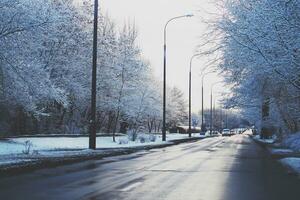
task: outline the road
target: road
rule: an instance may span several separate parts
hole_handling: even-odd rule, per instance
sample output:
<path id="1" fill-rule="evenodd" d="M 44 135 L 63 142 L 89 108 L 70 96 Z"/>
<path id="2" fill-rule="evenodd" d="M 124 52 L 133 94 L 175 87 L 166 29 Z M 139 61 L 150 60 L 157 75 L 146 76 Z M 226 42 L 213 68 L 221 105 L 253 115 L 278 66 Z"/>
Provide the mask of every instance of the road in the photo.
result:
<path id="1" fill-rule="evenodd" d="M 294 176 L 288 175 L 278 163 L 268 157 L 264 150 L 250 139 L 248 135 L 238 135 L 230 137 L 222 137 L 210 138 L 195 142 L 186 143 L 159 149 L 138 152 L 133 154 L 90 161 L 48 169 L 44 169 L 25 174 L 0 179 L 0 200 L 22 199 L 31 200 L 39 199 L 44 200 L 48 199 L 63 200 L 83 199 L 94 200 L 98 199 L 109 200 L 119 199 L 134 200 L 246 200 L 300 200 L 300 181 Z"/>

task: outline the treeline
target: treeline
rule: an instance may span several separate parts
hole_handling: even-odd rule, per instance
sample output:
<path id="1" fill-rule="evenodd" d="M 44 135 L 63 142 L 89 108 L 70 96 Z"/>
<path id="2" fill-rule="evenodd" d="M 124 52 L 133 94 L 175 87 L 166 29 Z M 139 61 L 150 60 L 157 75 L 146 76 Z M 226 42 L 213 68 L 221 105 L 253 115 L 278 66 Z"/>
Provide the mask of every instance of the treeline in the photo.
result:
<path id="1" fill-rule="evenodd" d="M 237 111 L 226 109 L 221 108 L 217 108 L 213 107 L 212 112 L 211 111 L 210 109 L 204 109 L 203 116 L 203 120 L 204 126 L 208 131 L 210 128 L 211 122 L 211 118 L 212 120 L 212 130 L 215 130 L 220 131 L 224 129 L 245 128 L 251 126 L 251 125 L 247 119 L 243 118 L 243 116 Z M 192 125 L 195 126 L 201 127 L 202 119 L 202 113 L 200 110 L 197 114 L 193 114 L 192 117 L 193 121 Z M 212 114 L 212 118 L 211 117 L 211 113 Z"/>
<path id="2" fill-rule="evenodd" d="M 0 125 L 0 135 L 40 134 L 55 133 L 78 134 L 89 132 L 90 109 L 90 102 L 93 14 L 93 6 L 89 0 L 80 1 L 68 0 L 1 0 L 0 5 Z M 161 83 L 154 78 L 149 62 L 142 57 L 141 50 L 136 43 L 137 31 L 134 24 L 126 24 L 120 31 L 109 17 L 100 14 L 98 30 L 97 115 L 97 131 L 111 133 L 128 130 L 153 132 L 161 130 L 161 90 Z M 175 123 L 182 123 L 186 118 L 186 111 L 185 98 L 180 90 L 173 88 L 168 91 L 168 100 L 171 106 L 168 106 L 168 124 Z"/>
<path id="3" fill-rule="evenodd" d="M 300 1 L 296 0 L 226 0 L 219 4 L 220 9 L 224 11 L 214 22 L 208 21 L 210 29 L 206 37 L 210 42 L 199 46 L 203 50 L 209 55 L 213 57 L 218 64 L 219 71 L 226 77 L 226 81 L 230 87 L 233 95 L 228 95 L 226 99 L 227 106 L 240 109 L 244 115 L 259 127 L 263 136 L 269 136 L 274 133 L 281 137 L 285 134 L 294 133 L 300 130 L 300 17 Z"/>

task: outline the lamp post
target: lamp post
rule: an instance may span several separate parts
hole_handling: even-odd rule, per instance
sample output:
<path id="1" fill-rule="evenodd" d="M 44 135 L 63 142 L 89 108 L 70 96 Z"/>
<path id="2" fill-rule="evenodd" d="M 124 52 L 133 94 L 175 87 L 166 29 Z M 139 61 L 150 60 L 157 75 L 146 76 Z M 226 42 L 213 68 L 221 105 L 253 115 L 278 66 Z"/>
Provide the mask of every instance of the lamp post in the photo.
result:
<path id="1" fill-rule="evenodd" d="M 189 137 L 191 137 L 191 98 L 192 100 L 191 93 L 191 83 L 192 79 L 191 81 L 191 76 L 192 62 L 194 58 L 202 54 L 198 53 L 198 54 L 194 54 L 191 58 L 190 61 L 189 76 Z"/>
<path id="2" fill-rule="evenodd" d="M 204 85 L 203 87 L 204 83 L 204 79 L 207 74 L 213 73 L 213 71 L 208 71 L 210 72 L 207 72 L 203 74 L 202 75 L 202 81 L 201 79 L 202 87 L 202 103 L 201 118 L 201 132 L 204 132 L 204 127 L 205 129 L 204 124 Z"/>
<path id="3" fill-rule="evenodd" d="M 92 79 L 91 98 L 91 116 L 90 125 L 91 125 L 89 137 L 89 148 L 92 149 L 96 149 L 96 88 L 97 68 L 97 37 L 98 17 L 98 0 L 95 0 L 94 5 L 94 21 L 93 40 L 93 49 L 92 68 Z"/>
<path id="4" fill-rule="evenodd" d="M 188 15 L 184 15 L 175 17 L 168 20 L 164 27 L 164 59 L 163 64 L 164 62 L 163 77 L 163 119 L 162 136 L 162 141 L 166 141 L 166 63 L 166 54 L 167 48 L 166 43 L 167 35 L 166 31 L 167 29 L 167 25 L 172 21 L 176 19 L 187 17 L 191 17 L 194 15 L 189 14 Z"/>
<path id="5" fill-rule="evenodd" d="M 212 131 L 213 119 L 212 106 L 213 96 L 212 98 L 213 94 L 212 96 L 213 91 L 213 87 L 217 84 L 222 82 L 220 81 L 218 82 L 216 82 L 211 85 L 211 90 L 210 105 L 210 135 L 212 135 Z"/>

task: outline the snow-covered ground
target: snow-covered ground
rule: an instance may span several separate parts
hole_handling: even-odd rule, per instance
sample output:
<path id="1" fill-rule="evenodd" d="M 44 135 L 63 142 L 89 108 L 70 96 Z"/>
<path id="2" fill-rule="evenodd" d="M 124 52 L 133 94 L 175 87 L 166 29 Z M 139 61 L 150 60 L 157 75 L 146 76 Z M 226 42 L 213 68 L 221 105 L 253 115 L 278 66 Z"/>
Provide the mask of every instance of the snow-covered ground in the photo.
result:
<path id="1" fill-rule="evenodd" d="M 23 137 L 19 138 L 13 138 L 5 140 L 0 140 L 0 156 L 6 155 L 19 154 L 23 154 L 26 152 L 26 148 L 30 147 L 29 153 L 37 153 L 41 155 L 57 154 L 57 152 L 65 151 L 78 150 L 82 150 L 87 149 L 89 141 L 89 137 Z M 103 149 L 118 148 L 123 148 L 154 145 L 158 145 L 166 143 L 166 142 L 162 142 L 161 135 L 156 135 L 155 141 L 146 141 L 142 143 L 138 138 L 137 141 L 129 141 L 127 136 L 116 136 L 116 142 L 112 142 L 112 137 L 97 137 L 96 144 L 97 148 Z M 173 140 L 184 139 L 188 138 L 188 134 L 167 134 L 167 142 L 169 142 Z M 193 137 L 204 137 L 199 134 L 193 134 Z"/>
<path id="2" fill-rule="evenodd" d="M 271 148 L 270 151 L 271 154 L 274 155 L 288 155 L 294 153 L 294 151 L 290 149 L 275 148 Z"/>
<path id="3" fill-rule="evenodd" d="M 287 137 L 282 141 L 282 145 L 295 151 L 300 152 L 300 132 L 294 134 L 292 134 Z"/>
<path id="4" fill-rule="evenodd" d="M 97 156 L 103 156 L 107 154 L 109 155 L 114 152 L 123 152 L 123 148 L 145 147 L 150 146 L 156 146 L 168 144 L 172 144 L 172 141 L 188 139 L 188 134 L 167 134 L 167 141 L 163 142 L 160 134 L 159 135 L 139 134 L 135 142 L 128 140 L 128 136 L 116 136 L 116 142 L 113 142 L 111 137 L 98 136 L 96 142 L 97 150 L 88 150 L 89 138 L 86 136 L 78 137 L 56 137 L 52 136 L 48 137 L 25 137 L 4 139 L 0 140 L 0 168 L 6 169 L 15 166 L 31 165 L 37 161 L 48 160 L 57 160 L 89 158 Z M 199 133 L 192 134 L 192 138 L 204 138 Z"/>
<path id="5" fill-rule="evenodd" d="M 289 158 L 284 158 L 279 161 L 285 166 L 297 173 L 299 176 L 300 174 L 300 158 L 298 157 L 287 157 Z"/>
<path id="6" fill-rule="evenodd" d="M 290 135 L 283 139 L 283 141 L 277 145 L 280 148 L 272 148 L 272 147 L 268 148 L 272 156 L 276 158 L 283 158 L 279 160 L 278 160 L 281 164 L 285 166 L 289 169 L 295 172 L 299 175 L 300 175 L 300 157 L 298 157 L 300 152 L 300 132 L 295 134 Z M 276 138 L 270 139 L 260 139 L 258 135 L 253 137 L 256 140 L 263 143 L 269 144 L 273 144 L 276 140 Z M 274 147 L 275 145 L 272 146 Z"/>
<path id="7" fill-rule="evenodd" d="M 262 139 L 261 140 L 260 135 L 256 135 L 252 138 L 255 140 L 266 144 L 273 144 L 276 140 L 276 138 L 266 139 Z"/>

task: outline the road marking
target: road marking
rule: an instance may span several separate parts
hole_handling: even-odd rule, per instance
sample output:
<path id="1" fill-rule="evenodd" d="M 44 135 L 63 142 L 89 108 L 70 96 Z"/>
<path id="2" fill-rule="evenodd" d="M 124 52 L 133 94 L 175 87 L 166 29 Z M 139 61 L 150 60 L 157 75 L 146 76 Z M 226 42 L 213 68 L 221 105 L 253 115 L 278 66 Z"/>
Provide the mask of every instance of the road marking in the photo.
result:
<path id="1" fill-rule="evenodd" d="M 138 182 L 134 183 L 120 190 L 120 191 L 125 192 L 132 190 L 132 189 L 137 187 L 143 183 L 141 182 Z"/>

